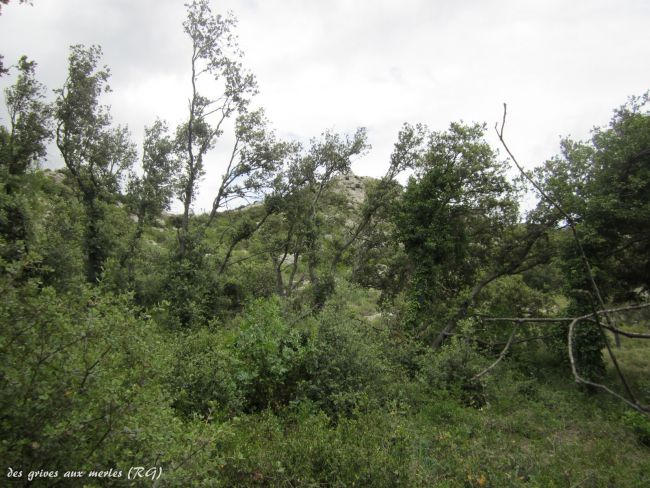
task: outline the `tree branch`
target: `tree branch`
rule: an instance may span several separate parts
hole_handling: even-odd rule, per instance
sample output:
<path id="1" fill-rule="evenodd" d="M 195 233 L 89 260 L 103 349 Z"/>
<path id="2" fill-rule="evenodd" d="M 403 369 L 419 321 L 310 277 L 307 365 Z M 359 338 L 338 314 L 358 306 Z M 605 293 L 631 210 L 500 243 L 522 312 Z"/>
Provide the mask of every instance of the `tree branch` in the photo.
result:
<path id="1" fill-rule="evenodd" d="M 507 342 L 496 361 L 495 360 L 492 364 L 482 371 L 474 376 L 471 381 L 477 380 L 494 368 L 497 364 L 503 360 L 512 343 L 513 339 L 518 328 L 521 324 L 521 322 L 517 321 L 514 326 Z"/>
<path id="2" fill-rule="evenodd" d="M 575 325 L 584 319 L 592 316 L 594 314 L 590 314 L 585 316 L 575 318 L 569 325 L 568 338 L 568 351 L 572 372 L 576 382 L 592 386 L 603 390 L 607 392 L 626 403 L 628 405 L 640 412 L 646 413 L 650 412 L 650 408 L 640 405 L 634 396 L 629 400 L 602 384 L 591 381 L 581 377 L 577 371 L 573 348 L 573 340 Z"/>

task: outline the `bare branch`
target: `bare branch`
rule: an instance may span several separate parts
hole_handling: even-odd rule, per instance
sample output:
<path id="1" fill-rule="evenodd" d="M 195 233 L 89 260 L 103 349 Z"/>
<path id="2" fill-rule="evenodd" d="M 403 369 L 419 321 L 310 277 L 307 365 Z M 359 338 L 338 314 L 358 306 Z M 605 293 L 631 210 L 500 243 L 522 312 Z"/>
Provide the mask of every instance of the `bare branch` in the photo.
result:
<path id="1" fill-rule="evenodd" d="M 577 371 L 573 348 L 573 340 L 575 325 L 591 315 L 586 315 L 588 316 L 576 317 L 570 324 L 568 334 L 568 352 L 573 375 L 577 383 L 580 383 L 592 386 L 603 390 L 607 392 L 626 403 L 637 411 L 646 413 L 650 412 L 650 408 L 640 405 L 634 397 L 631 401 L 602 384 L 591 381 L 581 377 Z"/>
<path id="2" fill-rule="evenodd" d="M 593 315 L 597 323 L 599 331 L 604 339 L 608 353 L 617 371 L 621 381 L 631 398 L 634 398 L 625 378 L 620 369 L 615 356 L 605 336 L 604 329 L 598 318 L 599 313 L 603 313 L 608 326 L 614 327 L 612 322 L 608 314 L 605 310 L 605 305 L 600 290 L 595 281 L 591 266 L 585 252 L 578 234 L 576 226 L 574 221 L 558 202 L 549 196 L 533 178 L 529 176 L 514 156 L 507 145 L 503 137 L 507 110 L 507 106 L 504 102 L 504 107 L 502 123 L 500 131 L 495 128 L 500 141 L 519 171 L 539 192 L 542 197 L 564 216 L 570 227 L 576 247 L 579 253 L 594 295 L 602 312 L 595 311 Z"/>
<path id="3" fill-rule="evenodd" d="M 587 384 L 604 390 L 620 399 L 637 410 L 643 412 L 650 412 L 650 408 L 640 405 L 631 390 L 623 374 L 614 358 L 614 365 L 621 380 L 630 398 L 630 401 L 604 385 L 587 380 L 581 377 L 577 372 L 576 362 L 573 349 L 573 332 L 577 323 L 582 321 L 589 320 L 596 323 L 601 331 L 605 329 L 612 331 L 631 338 L 637 338 L 650 339 L 650 334 L 627 332 L 612 326 L 600 324 L 596 319 L 598 315 L 605 315 L 625 311 L 644 309 L 650 307 L 650 303 L 644 303 L 642 304 L 630 305 L 595 311 L 594 313 L 572 318 L 562 317 L 552 318 L 502 317 L 481 317 L 480 319 L 487 322 L 512 321 L 518 324 L 525 322 L 538 323 L 547 323 L 570 322 L 568 336 L 568 347 L 569 357 L 573 374 L 577 382 Z M 512 334 L 504 349 L 503 356 L 512 342 Z M 497 363 L 502 359 L 500 355 Z M 490 370 L 496 363 L 489 368 Z"/>
<path id="4" fill-rule="evenodd" d="M 521 322 L 517 321 L 514 326 L 507 342 L 500 354 L 498 358 L 492 364 L 482 371 L 474 376 L 471 380 L 477 380 L 494 368 L 497 364 L 503 360 L 512 343 L 513 339 L 518 328 L 521 324 Z"/>
<path id="5" fill-rule="evenodd" d="M 497 317 L 493 317 L 477 316 L 480 320 L 489 322 L 502 321 L 525 322 L 570 322 L 576 319 L 576 317 Z M 650 307 L 650 303 L 642 303 L 639 304 L 623 306 L 597 311 L 598 314 L 610 314 L 619 312 L 644 309 Z M 580 320 L 587 320 L 592 319 L 594 314 L 593 313 L 581 316 L 580 315 Z"/>
<path id="6" fill-rule="evenodd" d="M 501 321 L 510 322 L 526 322 L 537 323 L 550 322 L 554 323 L 559 322 L 570 322 L 575 319 L 572 317 L 561 317 L 555 318 L 537 317 L 533 318 L 527 317 L 485 317 L 479 316 L 479 320 L 486 322 L 497 322 Z"/>
<path id="7" fill-rule="evenodd" d="M 625 331 L 619 328 L 613 327 L 611 327 L 607 325 L 603 325 L 604 328 L 609 330 L 617 334 L 619 334 L 629 338 L 633 338 L 650 339 L 650 334 L 647 334 L 631 332 Z"/>

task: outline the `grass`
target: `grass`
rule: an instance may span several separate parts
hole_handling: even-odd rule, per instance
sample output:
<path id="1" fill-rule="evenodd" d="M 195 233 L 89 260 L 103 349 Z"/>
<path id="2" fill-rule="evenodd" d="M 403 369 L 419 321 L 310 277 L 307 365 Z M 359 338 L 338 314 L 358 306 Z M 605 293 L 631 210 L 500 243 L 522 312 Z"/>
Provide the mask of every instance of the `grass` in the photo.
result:
<path id="1" fill-rule="evenodd" d="M 279 412 L 267 411 L 234 419 L 221 425 L 218 444 L 219 468 L 215 486 L 388 486 L 463 488 L 638 488 L 650 486 L 650 449 L 640 444 L 634 432 L 622 419 L 628 410 L 619 402 L 602 393 L 592 394 L 576 387 L 568 376 L 559 371 L 539 377 L 526 376 L 513 365 L 506 365 L 485 384 L 487 403 L 479 409 L 465 406 L 451 393 L 429 391 L 415 380 L 406 386 L 412 395 L 405 405 L 393 404 L 381 409 L 358 410 L 351 417 L 334 420 L 304 404 Z"/>

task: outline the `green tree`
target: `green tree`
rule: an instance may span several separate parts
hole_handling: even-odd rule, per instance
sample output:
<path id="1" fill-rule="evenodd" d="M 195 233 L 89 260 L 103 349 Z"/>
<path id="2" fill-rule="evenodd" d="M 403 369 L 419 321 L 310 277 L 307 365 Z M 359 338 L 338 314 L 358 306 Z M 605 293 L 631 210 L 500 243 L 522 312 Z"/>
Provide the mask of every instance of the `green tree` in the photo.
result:
<path id="1" fill-rule="evenodd" d="M 395 144 L 393 152 L 390 157 L 389 166 L 385 174 L 378 182 L 369 185 L 366 189 L 363 202 L 354 223 L 346 229 L 344 239 L 338 244 L 331 263 L 332 272 L 348 249 L 376 224 L 380 214 L 385 213 L 392 202 L 397 198 L 399 191 L 395 179 L 402 171 L 412 167 L 419 154 L 424 137 L 424 128 L 418 125 L 414 127 L 405 123 L 398 135 L 398 140 Z M 370 250 L 366 246 L 366 251 Z"/>
<path id="2" fill-rule="evenodd" d="M 278 140 L 269 126 L 269 122 L 261 109 L 239 115 L 235 124 L 235 141 L 209 216 L 202 230 L 205 231 L 213 222 L 219 209 L 233 202 L 249 203 L 264 198 L 264 211 L 262 217 L 255 222 L 248 220 L 240 221 L 230 234 L 230 238 L 223 258 L 219 266 L 218 273 L 222 274 L 227 267 L 233 251 L 239 243 L 252 237 L 267 221 L 270 216 L 279 210 L 277 203 L 278 198 L 282 198 L 282 188 L 278 184 L 282 170 L 289 161 L 294 158 L 299 148 L 298 144 Z"/>
<path id="3" fill-rule="evenodd" d="M 22 56 L 17 66 L 19 72 L 15 83 L 5 90 L 5 98 L 9 121 L 9 127 L 0 126 L 0 173 L 5 194 L 0 202 L 0 233 L 5 239 L 5 248 L 1 255 L 10 262 L 29 249 L 29 230 L 27 205 L 25 195 L 21 195 L 26 173 L 38 159 L 46 156 L 46 143 L 52 137 L 51 106 L 44 102 L 46 88 L 35 79 L 35 63 Z"/>
<path id="4" fill-rule="evenodd" d="M 114 202 L 120 190 L 123 178 L 136 160 L 136 152 L 126 127 L 111 127 L 111 118 L 108 107 L 100 105 L 100 95 L 109 90 L 107 83 L 109 76 L 108 68 L 96 68 L 102 53 L 99 46 L 86 47 L 77 45 L 70 48 L 68 75 L 63 87 L 57 91 L 56 110 L 56 142 L 68 171 L 73 179 L 77 193 L 86 210 L 86 229 L 87 277 L 90 282 L 95 282 L 101 274 L 103 264 L 111 246 L 101 228 L 106 203 Z"/>
<path id="5" fill-rule="evenodd" d="M 517 223 L 518 211 L 514 185 L 508 181 L 505 172 L 506 168 L 483 138 L 485 127 L 477 124 L 471 125 L 452 123 L 447 132 L 430 132 L 422 151 L 414 162 L 415 175 L 410 178 L 401 202 L 394 217 L 398 238 L 403 244 L 412 264 L 413 274 L 410 287 L 412 310 L 412 326 L 419 327 L 424 319 L 451 320 L 459 306 L 458 300 L 473 287 L 471 301 L 482 287 L 513 266 L 490 270 L 493 261 L 499 256 L 507 231 Z M 453 327 L 450 323 L 444 331 L 450 332 Z"/>
<path id="6" fill-rule="evenodd" d="M 324 298 L 333 290 L 332 265 L 322 267 L 323 238 L 324 232 L 323 196 L 330 187 L 334 178 L 349 172 L 353 157 L 363 153 L 369 148 L 365 128 L 359 128 L 352 136 L 344 136 L 326 131 L 319 139 L 313 139 L 308 150 L 293 159 L 278 185 L 284 189 L 280 192 L 285 196 L 278 202 L 281 228 L 276 230 L 275 237 L 272 241 L 270 254 L 276 271 L 276 287 L 280 295 L 289 296 L 307 275 L 311 283 L 316 306 L 322 306 Z M 287 278 L 284 269 L 286 264 L 291 265 Z M 304 273 L 302 277 L 298 277 L 298 272 L 301 267 Z M 291 262 L 287 263 L 288 256 Z"/>
<path id="7" fill-rule="evenodd" d="M 131 208 L 138 218 L 138 222 L 149 223 L 155 218 L 159 217 L 163 211 L 169 210 L 174 193 L 174 184 L 178 167 L 177 161 L 174 157 L 174 143 L 168 132 L 167 124 L 158 119 L 151 127 L 145 127 L 145 135 L 143 144 L 142 165 L 142 175 L 131 175 L 128 185 L 128 192 Z"/>
<path id="8" fill-rule="evenodd" d="M 123 264 L 132 257 L 138 242 L 145 229 L 145 225 L 149 225 L 165 211 L 169 210 L 174 193 L 178 169 L 178 162 L 174 154 L 175 147 L 174 142 L 168 133 L 167 123 L 157 120 L 151 127 L 145 127 L 142 158 L 142 175 L 131 174 L 127 186 L 127 199 L 130 209 L 137 221 L 136 229 L 132 237 L 127 251 L 123 256 L 121 260 Z"/>
<path id="9" fill-rule="evenodd" d="M 179 187 L 179 197 L 184 206 L 179 232 L 179 257 L 184 258 L 192 239 L 190 232 L 190 215 L 199 182 L 204 174 L 204 161 L 207 153 L 213 148 L 224 132 L 224 123 L 233 116 L 246 113 L 250 97 L 256 93 L 257 87 L 255 78 L 243 68 L 240 61 L 242 54 L 237 45 L 236 37 L 233 30 L 237 22 L 232 15 L 224 16 L 212 14 L 208 0 L 195 0 L 187 6 L 187 18 L 182 25 L 192 44 L 191 67 L 191 92 L 188 110 L 188 120 L 177 129 L 178 154 L 182 164 L 182 169 Z M 224 201 L 225 191 L 232 176 L 227 174 L 223 178 L 223 183 L 213 205 L 212 213 L 216 213 Z M 200 85 L 207 78 L 220 87 L 220 92 L 213 95 L 203 95 Z"/>
<path id="10" fill-rule="evenodd" d="M 608 126 L 594 129 L 590 141 L 576 141 L 566 138 L 561 143 L 561 154 L 547 162 L 535 174 L 540 185 L 563 210 L 574 225 L 586 257 L 591 265 L 595 282 L 604 301 L 620 301 L 638 297 L 638 292 L 650 289 L 650 231 L 650 126 L 649 95 L 633 97 L 623 106 L 616 110 Z M 571 299 L 570 312 L 575 315 L 589 313 L 600 304 L 575 241 L 567 233 L 562 248 L 562 269 L 565 275 L 566 293 Z M 597 326 L 580 327 L 576 342 L 577 361 L 587 376 L 595 377 L 603 374 L 605 365 L 602 358 L 603 337 Z M 537 213 L 551 213 L 555 211 L 547 200 L 539 202 Z"/>
<path id="11" fill-rule="evenodd" d="M 562 153 L 546 163 L 537 173 L 537 178 L 552 196 L 578 225 L 585 250 L 599 272 L 598 276 L 606 296 L 624 298 L 629 297 L 632 290 L 638 287 L 646 288 L 650 287 L 648 276 L 650 269 L 650 230 L 650 172 L 648 163 L 650 159 L 650 102 L 648 94 L 640 97 L 634 97 L 626 104 L 614 112 L 614 116 L 607 127 L 595 128 L 590 141 L 574 141 L 569 138 L 562 140 Z M 548 207 L 547 202 L 540 202 L 540 209 Z"/>
<path id="12" fill-rule="evenodd" d="M 34 161 L 45 156 L 47 141 L 52 138 L 51 107 L 44 102 L 45 94 L 45 86 L 35 79 L 36 63 L 24 56 L 18 61 L 17 68 L 19 73 L 14 85 L 5 90 L 5 97 L 7 110 L 9 117 L 9 128 L 0 127 L 0 163 L 6 167 L 9 175 L 15 176 L 24 174 Z"/>

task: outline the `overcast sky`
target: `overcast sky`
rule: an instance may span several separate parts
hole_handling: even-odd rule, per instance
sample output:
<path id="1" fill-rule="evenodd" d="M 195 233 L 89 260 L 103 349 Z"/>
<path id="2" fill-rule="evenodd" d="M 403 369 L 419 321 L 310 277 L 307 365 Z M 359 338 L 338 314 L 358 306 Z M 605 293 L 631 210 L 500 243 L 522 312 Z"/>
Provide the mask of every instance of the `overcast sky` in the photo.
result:
<path id="1" fill-rule="evenodd" d="M 593 126 L 607 124 L 613 109 L 623 104 L 628 96 L 641 94 L 650 88 L 650 0 L 633 0 L 213 0 L 214 12 L 233 11 L 239 20 L 238 32 L 247 67 L 257 76 L 260 92 L 254 104 L 264 107 L 279 136 L 305 141 L 327 129 L 350 133 L 360 126 L 367 127 L 372 151 L 352 165 L 356 174 L 378 176 L 385 171 L 392 146 L 402 122 L 421 122 L 436 130 L 444 130 L 452 120 L 487 122 L 490 128 L 489 140 L 496 147 L 492 126 L 500 119 L 503 101 L 508 103 L 509 116 L 506 131 L 511 147 L 527 167 L 535 166 L 558 152 L 559 136 L 568 135 L 584 140 Z M 111 68 L 113 92 L 106 98 L 116 123 L 128 124 L 136 141 L 141 144 L 143 127 L 161 116 L 173 125 L 183 119 L 189 93 L 189 44 L 182 31 L 184 9 L 182 0 L 33 0 L 33 7 L 12 0 L 0 17 L 0 51 L 9 65 L 24 53 L 38 63 L 38 76 L 50 89 L 62 86 L 65 76 L 69 44 L 101 44 L 105 63 Z M 223 158 L 218 150 L 208 161 L 209 169 L 195 209 L 209 208 Z M 0 82 L 3 89 L 12 79 L 4 76 Z M 56 154 L 49 155 L 53 165 L 58 159 Z"/>

